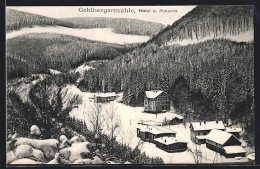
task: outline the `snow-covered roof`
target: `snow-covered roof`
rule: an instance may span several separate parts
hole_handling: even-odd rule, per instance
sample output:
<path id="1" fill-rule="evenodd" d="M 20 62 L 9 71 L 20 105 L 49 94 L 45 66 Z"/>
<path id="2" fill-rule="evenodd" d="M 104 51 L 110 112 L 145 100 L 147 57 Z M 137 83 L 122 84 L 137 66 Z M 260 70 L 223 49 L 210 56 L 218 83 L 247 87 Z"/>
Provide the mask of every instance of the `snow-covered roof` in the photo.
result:
<path id="1" fill-rule="evenodd" d="M 145 132 L 143 131 L 147 132 L 147 131 L 153 134 L 157 134 L 168 133 L 176 133 L 176 132 L 170 129 L 160 126 L 156 126 L 142 125 L 138 125 L 137 129 L 138 128 L 142 130 L 141 131 Z"/>
<path id="2" fill-rule="evenodd" d="M 186 143 L 188 142 L 175 138 L 177 137 L 161 137 L 154 139 L 154 140 L 160 143 L 162 143 L 166 145 L 168 145 L 176 143 Z"/>
<path id="3" fill-rule="evenodd" d="M 172 118 L 184 119 L 184 117 L 180 115 L 174 114 L 174 117 Z"/>
<path id="4" fill-rule="evenodd" d="M 255 160 L 255 153 L 251 153 L 253 154 L 250 154 L 246 157 L 251 160 Z"/>
<path id="5" fill-rule="evenodd" d="M 151 126 L 153 130 L 154 129 L 157 129 L 152 131 L 152 130 L 150 132 L 155 134 L 166 133 L 176 133 L 176 132 L 170 129 L 160 126 Z"/>
<path id="6" fill-rule="evenodd" d="M 51 74 L 60 74 L 61 72 L 57 70 L 53 69 L 50 68 L 49 70 Z"/>
<path id="7" fill-rule="evenodd" d="M 194 131 L 205 130 L 220 129 L 225 129 L 224 125 L 222 121 L 206 121 L 205 123 L 203 122 L 192 122 L 191 125 L 193 127 Z"/>
<path id="8" fill-rule="evenodd" d="M 201 136 L 196 136 L 196 138 L 200 140 L 201 139 L 206 139 L 207 135 L 199 135 Z"/>
<path id="9" fill-rule="evenodd" d="M 225 132 L 226 130 L 226 132 L 235 133 L 237 132 L 238 133 L 242 132 L 242 128 L 232 128 L 228 127 L 230 128 L 226 128 Z"/>
<path id="10" fill-rule="evenodd" d="M 95 96 L 98 97 L 96 96 L 103 97 L 109 97 L 113 96 L 116 97 L 116 93 L 114 92 L 110 92 L 112 93 L 97 93 L 93 96 Z"/>
<path id="11" fill-rule="evenodd" d="M 222 145 L 233 135 L 229 133 L 227 133 L 227 132 L 215 129 L 213 129 L 213 131 L 212 129 L 208 135 L 207 135 L 206 139 Z"/>
<path id="12" fill-rule="evenodd" d="M 142 120 L 137 123 L 139 124 L 148 125 L 152 126 L 150 125 L 158 126 L 162 124 L 161 122 L 149 120 L 145 121 Z"/>
<path id="13" fill-rule="evenodd" d="M 149 132 L 149 129 L 147 125 L 138 125 L 137 128 L 138 128 L 143 132 Z"/>
<path id="14" fill-rule="evenodd" d="M 244 153 L 247 151 L 241 146 L 225 146 L 223 147 L 227 155 L 228 154 L 233 154 L 240 153 Z"/>
<path id="15" fill-rule="evenodd" d="M 159 96 L 163 91 L 159 90 L 153 90 L 151 91 L 145 91 L 145 93 L 148 99 L 149 98 L 155 98 Z"/>

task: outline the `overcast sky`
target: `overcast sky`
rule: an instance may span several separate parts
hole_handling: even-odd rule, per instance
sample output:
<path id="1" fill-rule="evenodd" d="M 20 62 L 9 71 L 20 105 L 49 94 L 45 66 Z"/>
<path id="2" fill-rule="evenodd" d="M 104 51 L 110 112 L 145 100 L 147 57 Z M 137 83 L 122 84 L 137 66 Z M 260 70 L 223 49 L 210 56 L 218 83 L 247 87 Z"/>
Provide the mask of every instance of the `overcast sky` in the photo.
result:
<path id="1" fill-rule="evenodd" d="M 37 14 L 55 18 L 78 17 L 105 17 L 126 18 L 130 18 L 143 20 L 157 22 L 162 23 L 166 25 L 168 24 L 172 24 L 172 23 L 180 18 L 188 12 L 192 10 L 195 6 L 62 6 L 56 7 L 58 6 L 49 7 L 51 6 L 45 7 L 41 6 L 25 7 L 15 7 L 11 6 L 13 7 L 6 7 L 9 8 L 18 10 Z M 121 9 L 123 8 L 132 9 L 136 12 L 134 13 L 127 13 L 109 12 L 105 14 L 104 12 L 81 12 L 79 11 L 83 9 L 87 9 L 85 8 L 104 9 Z M 150 9 L 150 13 L 140 12 L 139 13 L 139 9 Z M 161 10 L 168 10 L 168 12 L 164 11 L 163 13 Z M 153 12 L 153 10 L 155 10 L 158 12 Z"/>

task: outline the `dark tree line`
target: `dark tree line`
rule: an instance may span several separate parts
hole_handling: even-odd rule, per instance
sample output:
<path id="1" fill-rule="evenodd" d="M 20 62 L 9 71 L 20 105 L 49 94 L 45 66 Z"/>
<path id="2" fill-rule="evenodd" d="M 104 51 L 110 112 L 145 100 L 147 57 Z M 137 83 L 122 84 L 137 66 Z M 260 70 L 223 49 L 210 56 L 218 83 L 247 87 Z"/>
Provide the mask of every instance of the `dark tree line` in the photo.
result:
<path id="1" fill-rule="evenodd" d="M 216 37 L 220 35 L 229 36 L 236 35 L 240 33 L 254 28 L 254 21 L 253 17 L 254 13 L 254 9 L 253 6 L 220 6 L 214 5 L 209 6 L 203 5 L 204 6 L 199 6 L 195 8 L 180 19 L 175 22 L 171 25 L 168 25 L 164 30 L 160 32 L 152 39 L 147 43 L 154 43 L 160 46 L 169 43 L 176 41 L 181 41 L 184 39 L 192 39 L 190 40 L 196 39 L 196 40 L 211 36 L 212 37 Z"/>
<path id="2" fill-rule="evenodd" d="M 56 25 L 65 27 L 74 28 L 112 28 L 116 33 L 127 34 L 145 35 L 150 36 L 155 35 L 165 27 L 163 24 L 159 23 L 139 20 L 134 19 L 122 18 L 109 18 L 91 17 L 77 18 L 79 17 L 73 18 L 67 18 L 57 19 L 43 16 L 31 13 L 24 12 L 11 9 L 7 9 L 6 14 L 6 31 L 20 30 L 20 29 L 25 27 L 40 26 L 56 26 Z"/>
<path id="3" fill-rule="evenodd" d="M 84 39 L 61 35 L 55 34 L 36 34 L 32 35 L 28 35 L 7 40 L 7 75 L 9 80 L 16 77 L 24 77 L 29 75 L 33 73 L 48 73 L 48 68 L 50 68 L 64 72 L 73 69 L 87 61 L 96 60 L 111 60 L 119 55 L 127 52 L 133 49 L 132 45 L 127 47 L 124 46 L 99 42 L 92 41 Z"/>
<path id="4" fill-rule="evenodd" d="M 11 9 L 6 9 L 6 31 L 18 30 L 24 27 L 31 27 L 36 25 L 41 26 L 45 26 L 49 25 L 52 26 L 57 25 L 66 27 L 70 27 L 71 28 L 76 26 L 72 23 L 71 23 L 57 19 L 52 18 L 34 14 L 20 11 L 15 10 Z"/>
<path id="5" fill-rule="evenodd" d="M 125 18 L 112 18 L 92 17 L 76 17 L 72 18 L 65 18 L 61 20 L 66 21 L 75 24 L 77 28 L 113 28 L 113 29 L 116 33 L 125 34 L 146 35 L 150 36 L 155 35 L 165 27 L 163 24 L 159 23 L 146 21 L 133 19 Z"/>

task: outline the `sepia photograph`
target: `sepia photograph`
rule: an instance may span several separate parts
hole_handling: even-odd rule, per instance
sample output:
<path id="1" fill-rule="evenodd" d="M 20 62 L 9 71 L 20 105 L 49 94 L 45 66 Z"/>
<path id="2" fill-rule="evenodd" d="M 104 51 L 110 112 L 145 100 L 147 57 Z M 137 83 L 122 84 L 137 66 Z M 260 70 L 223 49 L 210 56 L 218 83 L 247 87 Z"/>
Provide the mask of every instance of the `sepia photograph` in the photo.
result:
<path id="1" fill-rule="evenodd" d="M 109 165 L 128 165 L 187 164 L 196 165 L 203 164 L 220 165 L 255 165 L 255 103 L 254 70 L 254 5 L 188 5 L 182 6 L 160 5 L 157 6 L 6 6 L 6 122 L 6 166 L 33 165 Z"/>

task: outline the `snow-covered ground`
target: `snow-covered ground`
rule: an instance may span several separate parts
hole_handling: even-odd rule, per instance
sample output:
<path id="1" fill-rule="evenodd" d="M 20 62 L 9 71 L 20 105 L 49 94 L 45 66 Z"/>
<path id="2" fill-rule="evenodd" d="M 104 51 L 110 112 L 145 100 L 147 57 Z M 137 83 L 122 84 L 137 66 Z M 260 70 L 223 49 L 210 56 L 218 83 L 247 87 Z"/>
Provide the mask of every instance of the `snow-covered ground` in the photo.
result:
<path id="1" fill-rule="evenodd" d="M 87 65 L 85 62 L 84 64 L 83 64 L 75 69 L 71 70 L 71 72 L 73 72 L 77 73 L 77 71 L 80 75 L 80 77 L 84 77 L 86 71 L 90 70 L 91 69 L 96 69 L 92 67 Z"/>
<path id="2" fill-rule="evenodd" d="M 49 69 L 50 73 L 53 74 L 58 74 L 63 73 L 59 71 L 54 69 Z"/>
<path id="3" fill-rule="evenodd" d="M 157 115 L 143 112 L 144 108 L 142 107 L 134 107 L 128 106 L 119 102 L 122 98 L 122 92 L 118 96 L 117 100 L 103 105 L 102 114 L 104 115 L 106 110 L 112 105 L 117 108 L 117 112 L 121 115 L 121 126 L 117 133 L 117 140 L 122 143 L 129 145 L 133 148 L 137 145 L 140 140 L 136 135 L 136 128 L 140 120 L 146 120 L 161 121 L 165 118 L 170 119 L 174 116 L 174 113 L 162 113 Z M 141 152 L 145 152 L 147 156 L 154 157 L 161 157 L 165 163 L 172 164 L 177 163 L 181 164 L 195 163 L 193 155 L 189 150 L 182 152 L 172 153 L 168 153 L 156 147 L 154 143 L 144 142 L 140 147 L 141 148 Z M 86 120 L 87 125 L 88 123 L 88 117 L 87 112 L 93 108 L 93 100 L 88 98 L 93 97 L 94 93 L 81 92 L 83 102 L 78 107 L 73 109 L 70 113 L 71 116 L 75 116 L 77 118 Z M 213 160 L 215 163 L 230 162 L 242 162 L 247 161 L 246 157 L 240 160 L 230 159 L 226 159 L 225 157 L 215 153 L 215 152 L 206 148 L 205 144 L 196 147 L 201 150 L 203 157 L 201 163 L 213 163 Z M 195 152 L 196 145 L 191 142 L 190 137 L 189 123 L 186 123 L 186 128 L 183 124 L 166 126 L 166 127 L 171 129 L 177 132 L 176 137 L 188 142 L 188 148 Z M 78 93 L 80 92 L 75 86 L 71 85 L 70 88 Z M 170 111 L 174 112 L 174 110 Z"/>

